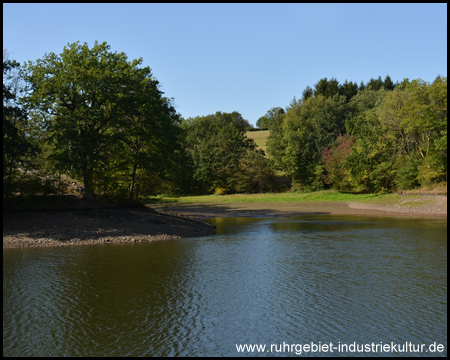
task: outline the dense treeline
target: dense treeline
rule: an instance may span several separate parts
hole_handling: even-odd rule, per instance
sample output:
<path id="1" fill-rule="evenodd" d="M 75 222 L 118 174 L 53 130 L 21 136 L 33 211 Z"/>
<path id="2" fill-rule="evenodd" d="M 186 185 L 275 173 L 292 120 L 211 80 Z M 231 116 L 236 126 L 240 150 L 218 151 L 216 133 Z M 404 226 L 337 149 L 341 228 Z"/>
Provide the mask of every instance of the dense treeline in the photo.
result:
<path id="1" fill-rule="evenodd" d="M 60 55 L 51 53 L 36 61 L 21 66 L 4 52 L 3 59 L 3 196 L 63 193 L 68 190 L 63 187 L 73 181 L 82 183 L 85 197 L 107 196 L 135 199 L 158 194 L 193 194 L 278 191 L 282 189 L 280 174 L 290 177 L 293 189 L 316 190 L 331 187 L 336 189 L 360 192 L 373 192 L 415 188 L 447 180 L 447 79 L 439 77 L 431 84 L 417 80 L 394 84 L 389 77 L 372 79 L 366 84 L 323 79 L 303 91 L 301 100 L 294 99 L 286 108 L 274 107 L 257 121 L 258 128 L 270 128 L 266 155 L 245 133 L 252 126 L 237 112 L 212 114 L 183 120 L 163 93 L 148 67 L 141 67 L 142 59 L 129 61 L 124 53 L 111 52 L 109 45 L 95 43 L 92 48 L 77 42 L 66 46 Z"/>
<path id="2" fill-rule="evenodd" d="M 270 133 L 267 150 L 277 168 L 286 172 L 292 179 L 294 188 L 317 190 L 329 187 L 358 192 L 374 192 L 413 188 L 447 181 L 447 78 L 438 77 L 432 84 L 419 80 L 410 81 L 406 79 L 401 83 L 393 84 L 389 76 L 382 82 L 381 77 L 359 86 L 347 82 L 340 86 L 336 80 L 321 79 L 315 86 L 314 90 L 308 87 L 303 93 L 303 100 L 292 102 L 285 114 L 280 113 L 269 123 Z"/>

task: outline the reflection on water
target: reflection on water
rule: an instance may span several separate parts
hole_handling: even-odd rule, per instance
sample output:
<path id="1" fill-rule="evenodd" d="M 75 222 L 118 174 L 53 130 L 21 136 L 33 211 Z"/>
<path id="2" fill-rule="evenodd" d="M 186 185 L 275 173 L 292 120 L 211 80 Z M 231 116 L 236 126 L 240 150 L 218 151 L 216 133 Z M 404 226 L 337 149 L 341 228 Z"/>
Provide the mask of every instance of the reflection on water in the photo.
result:
<path id="1" fill-rule="evenodd" d="M 343 216 L 304 216 L 278 219 L 225 218 L 209 220 L 218 228 L 216 236 L 138 244 L 45 249 L 3 250 L 3 356 L 237 356 L 236 344 L 294 344 L 311 342 L 358 343 L 440 343 L 445 345 L 444 357 L 447 351 L 447 262 L 446 221 L 441 220 Z M 293 353 L 265 353 L 264 355 L 289 356 Z"/>

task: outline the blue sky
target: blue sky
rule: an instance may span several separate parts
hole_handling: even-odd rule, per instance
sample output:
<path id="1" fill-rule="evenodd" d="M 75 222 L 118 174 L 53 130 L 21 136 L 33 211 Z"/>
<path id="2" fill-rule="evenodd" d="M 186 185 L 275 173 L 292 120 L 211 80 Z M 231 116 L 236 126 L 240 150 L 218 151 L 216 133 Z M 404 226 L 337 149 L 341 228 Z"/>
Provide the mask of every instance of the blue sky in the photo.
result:
<path id="1" fill-rule="evenodd" d="M 22 63 L 28 60 L 34 61 L 51 52 L 61 53 L 66 44 L 78 41 L 92 45 L 96 41 L 109 43 L 112 51 L 125 52 L 130 60 L 142 57 L 144 66 L 149 66 L 162 87 L 166 97 L 173 97 L 176 109 L 185 118 L 210 114 L 219 111 L 228 112 L 239 111 L 252 125 L 271 108 L 277 106 L 286 108 L 295 95 L 298 99 L 307 85 L 313 87 L 322 77 L 335 78 L 341 83 L 345 81 L 366 82 L 373 78 L 389 75 L 393 81 L 419 78 L 431 82 L 439 75 L 447 76 L 447 4 L 223 4 L 34 4 L 3 4 L 3 48 L 8 50 L 10 57 Z"/>

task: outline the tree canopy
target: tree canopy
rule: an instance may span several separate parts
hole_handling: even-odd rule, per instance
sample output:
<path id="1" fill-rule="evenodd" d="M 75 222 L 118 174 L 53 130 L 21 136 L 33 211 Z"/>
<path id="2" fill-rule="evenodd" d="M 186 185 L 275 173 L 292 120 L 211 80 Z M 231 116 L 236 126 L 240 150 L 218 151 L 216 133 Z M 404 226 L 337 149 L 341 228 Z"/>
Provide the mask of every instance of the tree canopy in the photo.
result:
<path id="1" fill-rule="evenodd" d="M 220 194 L 228 192 L 255 192 L 273 189 L 273 184 L 268 183 L 273 176 L 273 171 L 269 167 L 262 151 L 257 151 L 254 141 L 246 137 L 247 126 L 240 113 L 236 112 L 230 113 L 215 112 L 215 114 L 187 119 L 181 124 L 186 133 L 187 150 L 191 157 L 194 171 L 193 176 L 195 183 L 195 192 L 208 193 L 215 192 Z"/>
<path id="2" fill-rule="evenodd" d="M 266 114 L 258 119 L 256 123 L 256 126 L 261 129 L 269 129 L 272 123 L 276 118 L 276 117 L 285 113 L 284 109 L 280 107 L 274 107 L 269 110 L 268 110 Z"/>
<path id="3" fill-rule="evenodd" d="M 25 104 L 40 118 L 47 133 L 46 137 L 49 147 L 49 158 L 58 170 L 70 173 L 74 176 L 83 178 L 86 197 L 89 198 L 93 189 L 108 191 L 129 189 L 129 194 L 132 198 L 138 168 L 156 172 L 163 165 L 168 153 L 173 152 L 176 148 L 177 126 L 180 120 L 169 100 L 163 97 L 158 85 L 158 81 L 153 78 L 149 67 L 141 68 L 142 59 L 128 61 L 124 53 L 112 52 L 106 42 L 100 44 L 96 42 L 92 48 L 76 43 L 66 45 L 60 55 L 50 53 L 35 62 L 30 61 L 24 69 L 25 79 L 31 84 L 29 94 L 25 99 Z"/>
<path id="4" fill-rule="evenodd" d="M 359 88 L 353 83 L 338 84 L 336 78 L 329 81 L 325 78 L 316 83 L 314 92 L 309 86 L 305 89 L 302 101 L 293 101 L 287 111 L 283 119 L 273 126 L 267 144 L 267 150 L 278 169 L 282 170 L 292 178 L 294 187 L 304 189 L 318 189 L 329 186 L 336 188 L 360 192 L 392 191 L 397 188 L 406 189 L 438 182 L 446 182 L 447 164 L 447 78 L 438 77 L 432 84 L 419 80 L 410 81 L 406 79 L 399 84 L 394 84 L 388 75 L 385 80 L 372 78 L 366 86 L 362 83 Z"/>

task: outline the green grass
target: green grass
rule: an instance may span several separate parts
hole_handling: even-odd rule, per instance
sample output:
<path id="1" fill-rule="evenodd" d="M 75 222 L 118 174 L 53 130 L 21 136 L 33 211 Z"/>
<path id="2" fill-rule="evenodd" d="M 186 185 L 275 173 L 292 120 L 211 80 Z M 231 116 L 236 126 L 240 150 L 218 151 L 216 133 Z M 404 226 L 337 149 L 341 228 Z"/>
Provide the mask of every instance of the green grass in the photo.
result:
<path id="1" fill-rule="evenodd" d="M 266 142 L 269 135 L 269 130 L 262 130 L 260 131 L 248 131 L 246 134 L 247 137 L 254 140 L 258 148 L 260 148 L 266 151 Z"/>
<path id="2" fill-rule="evenodd" d="M 226 203 L 249 202 L 322 202 L 337 201 L 341 202 L 350 201 L 381 203 L 396 203 L 401 196 L 394 194 L 357 194 L 343 193 L 332 190 L 327 190 L 309 193 L 277 193 L 255 194 L 212 195 L 196 196 L 168 197 L 161 196 L 149 198 L 148 203 Z"/>

